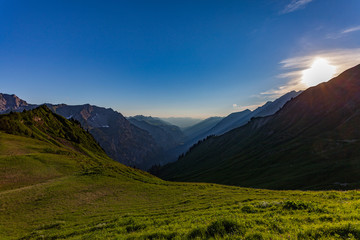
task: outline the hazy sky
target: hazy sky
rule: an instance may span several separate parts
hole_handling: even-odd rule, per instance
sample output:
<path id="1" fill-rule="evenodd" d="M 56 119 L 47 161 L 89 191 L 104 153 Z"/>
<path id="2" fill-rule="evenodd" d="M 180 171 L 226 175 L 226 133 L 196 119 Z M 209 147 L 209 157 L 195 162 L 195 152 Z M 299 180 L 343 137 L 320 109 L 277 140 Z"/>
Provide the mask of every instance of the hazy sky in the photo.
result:
<path id="1" fill-rule="evenodd" d="M 92 104 L 115 109 L 127 116 L 139 114 L 157 116 L 190 116 L 195 117 L 222 116 L 248 107 L 253 108 L 288 91 L 301 88 L 298 81 L 303 70 L 309 67 L 316 57 L 323 57 L 339 71 L 360 63 L 360 0 L 254 0 L 218 1 L 202 0 L 130 1 L 30 0 L 0 0 L 0 92 L 13 93 L 31 103 L 43 103 Z"/>

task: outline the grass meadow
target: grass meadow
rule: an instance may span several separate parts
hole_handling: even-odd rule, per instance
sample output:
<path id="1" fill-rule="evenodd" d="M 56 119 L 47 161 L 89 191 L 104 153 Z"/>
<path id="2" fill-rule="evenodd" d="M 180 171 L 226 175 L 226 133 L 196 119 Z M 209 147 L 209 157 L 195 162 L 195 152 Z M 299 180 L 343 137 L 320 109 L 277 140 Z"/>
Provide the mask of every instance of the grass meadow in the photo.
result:
<path id="1" fill-rule="evenodd" d="M 52 143 L 26 137 L 0 133 L 0 239 L 222 239 L 360 239 L 360 192 L 354 191 L 279 191 L 234 187 L 214 184 L 167 182 L 135 169 L 131 169 L 99 155 L 85 155 L 65 146 L 56 146 Z"/>

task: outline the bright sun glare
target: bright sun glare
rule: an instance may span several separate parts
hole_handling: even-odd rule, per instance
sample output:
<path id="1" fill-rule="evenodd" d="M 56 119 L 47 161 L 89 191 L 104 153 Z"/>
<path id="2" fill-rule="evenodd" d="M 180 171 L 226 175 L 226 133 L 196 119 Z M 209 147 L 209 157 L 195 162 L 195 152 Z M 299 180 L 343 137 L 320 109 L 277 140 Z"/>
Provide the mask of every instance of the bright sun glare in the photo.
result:
<path id="1" fill-rule="evenodd" d="M 336 67 L 332 65 L 330 65 L 328 61 L 326 59 L 320 58 L 316 58 L 318 59 L 315 59 L 310 68 L 307 69 L 302 72 L 302 82 L 309 87 L 314 86 L 318 84 L 329 80 L 333 77 L 336 72 Z"/>

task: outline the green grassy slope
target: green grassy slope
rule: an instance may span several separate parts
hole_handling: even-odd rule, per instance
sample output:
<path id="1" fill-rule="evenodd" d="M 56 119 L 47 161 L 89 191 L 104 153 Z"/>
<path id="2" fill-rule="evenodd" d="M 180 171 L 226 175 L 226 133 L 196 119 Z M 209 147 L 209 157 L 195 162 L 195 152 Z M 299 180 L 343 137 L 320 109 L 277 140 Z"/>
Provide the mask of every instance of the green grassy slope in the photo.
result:
<path id="1" fill-rule="evenodd" d="M 198 183 L 177 183 L 163 181 L 144 172 L 127 167 L 110 159 L 98 147 L 90 148 L 94 143 L 91 137 L 77 125 L 65 119 L 58 120 L 56 115 L 49 115 L 45 108 L 40 111 L 17 115 L 19 123 L 11 125 L 21 127 L 24 119 L 30 116 L 43 119 L 47 116 L 53 120 L 45 125 L 58 124 L 56 129 L 33 123 L 28 131 L 38 129 L 39 137 L 30 137 L 18 130 L 11 134 L 0 131 L 0 239 L 229 239 L 360 239 L 360 193 L 356 191 L 340 192 L 331 191 L 325 192 L 279 191 L 262 190 Z M 71 131 L 78 133 L 76 142 L 68 140 L 57 133 Z M 83 144 L 85 138 L 88 142 Z"/>
<path id="2" fill-rule="evenodd" d="M 360 65 L 346 71 L 330 81 L 308 89 L 287 103 L 282 109 L 272 116 L 254 119 L 244 126 L 233 130 L 221 136 L 211 138 L 195 147 L 183 158 L 160 169 L 159 176 L 167 180 L 184 181 L 200 181 L 251 187 L 277 189 L 357 189 L 360 184 L 360 111 Z"/>

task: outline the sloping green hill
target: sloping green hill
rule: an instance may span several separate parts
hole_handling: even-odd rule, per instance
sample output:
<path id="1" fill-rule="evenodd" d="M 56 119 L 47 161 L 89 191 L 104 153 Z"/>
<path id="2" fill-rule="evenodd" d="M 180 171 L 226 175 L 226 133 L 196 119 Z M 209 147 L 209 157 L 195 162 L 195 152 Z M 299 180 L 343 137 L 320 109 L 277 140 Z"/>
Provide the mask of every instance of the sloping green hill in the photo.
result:
<path id="1" fill-rule="evenodd" d="M 104 151 L 99 146 L 91 135 L 86 132 L 80 127 L 80 123 L 76 121 L 69 121 L 57 114 L 53 114 L 47 106 L 43 105 L 31 111 L 25 111 L 22 113 L 12 113 L 0 116 L 0 130 L 13 134 L 29 137 L 47 142 L 59 146 L 65 145 L 77 151 L 85 153 L 95 153 L 98 155 L 104 155 Z"/>
<path id="2" fill-rule="evenodd" d="M 235 129 L 221 136 L 211 138 L 195 147 L 183 158 L 176 162 L 165 166 L 160 171 L 160 177 L 168 180 L 183 181 L 200 181 L 251 187 L 278 189 L 351 189 L 358 188 L 360 183 L 360 113 L 360 65 L 346 71 L 330 81 L 308 89 L 287 103 L 282 109 L 272 116 L 254 119 L 245 126 Z"/>
<path id="3" fill-rule="evenodd" d="M 21 186 L 30 185 L 54 178 L 75 174 L 80 175 L 103 174 L 108 175 L 115 174 L 119 172 L 123 173 L 134 178 L 144 177 L 149 179 L 156 179 L 147 173 L 118 164 L 108 157 L 90 134 L 80 127 L 79 122 L 68 120 L 59 115 L 55 114 L 47 107 L 44 105 L 33 110 L 20 113 L 12 113 L 0 116 L 1 145 L 0 146 L 1 153 L 7 160 L 4 164 L 3 179 L 8 184 L 1 184 L 0 189 L 10 189 L 14 186 Z"/>
<path id="4" fill-rule="evenodd" d="M 44 107 L 24 113 L 0 116 L 1 129 L 0 134 L 0 239 L 235 239 L 360 239 L 359 215 L 360 195 L 357 191 L 339 192 L 314 192 L 258 190 L 212 184 L 176 183 L 163 181 L 144 172 L 127 167 L 108 158 L 96 144 L 91 136 L 74 122 L 69 121 L 50 112 Z"/>

